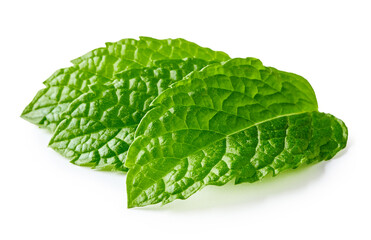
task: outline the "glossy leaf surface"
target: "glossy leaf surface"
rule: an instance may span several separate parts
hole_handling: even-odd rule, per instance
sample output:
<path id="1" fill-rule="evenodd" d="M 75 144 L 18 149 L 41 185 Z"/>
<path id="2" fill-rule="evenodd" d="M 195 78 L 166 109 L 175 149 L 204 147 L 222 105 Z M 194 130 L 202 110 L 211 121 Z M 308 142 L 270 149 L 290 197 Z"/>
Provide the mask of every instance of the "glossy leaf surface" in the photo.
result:
<path id="1" fill-rule="evenodd" d="M 276 174 L 286 169 L 295 168 L 303 164 L 329 159 L 346 146 L 347 132 L 345 125 L 333 116 L 317 112 L 317 102 L 312 88 L 305 79 L 295 74 L 279 71 L 273 68 L 264 67 L 258 59 L 247 59 L 233 59 L 223 64 L 210 65 L 199 72 L 194 72 L 184 80 L 174 84 L 173 88 L 163 92 L 154 102 L 155 107 L 146 114 L 137 129 L 134 141 L 129 149 L 126 165 L 129 169 L 127 180 L 128 207 L 144 206 L 161 202 L 167 203 L 177 199 L 185 199 L 206 185 L 223 185 L 235 177 L 236 183 L 253 182 L 261 179 L 269 173 Z"/>
<path id="2" fill-rule="evenodd" d="M 71 102 L 84 93 L 87 93 L 91 84 L 103 84 L 116 79 L 115 75 L 123 71 L 153 66 L 157 60 L 193 58 L 202 59 L 208 61 L 224 61 L 229 59 L 228 55 L 219 51 L 214 51 L 208 48 L 203 48 L 196 44 L 180 38 L 176 39 L 168 39 L 160 40 L 141 36 L 139 40 L 131 39 L 124 39 L 117 42 L 110 43 L 106 43 L 106 47 L 96 49 L 72 61 L 75 66 L 59 70 L 52 75 L 49 79 L 44 82 L 46 88 L 40 90 L 29 105 L 25 109 L 22 114 L 23 118 L 39 126 L 53 131 L 62 120 L 61 115 L 67 108 Z"/>
<path id="3" fill-rule="evenodd" d="M 186 60 L 162 60 L 157 62 L 158 67 L 145 68 L 129 70 L 117 75 L 118 79 L 105 85 L 97 84 L 91 87 L 92 91 L 88 93 L 82 94 L 79 98 L 72 102 L 68 109 L 63 115 L 64 119 L 56 130 L 50 142 L 50 146 L 77 165 L 88 166 L 96 169 L 125 171 L 126 170 L 123 166 L 128 148 L 133 140 L 133 136 L 136 128 L 141 119 L 150 108 L 150 104 L 156 96 L 167 88 L 173 83 L 178 81 L 191 72 L 195 70 L 199 70 L 209 63 L 200 59 L 188 59 Z"/>

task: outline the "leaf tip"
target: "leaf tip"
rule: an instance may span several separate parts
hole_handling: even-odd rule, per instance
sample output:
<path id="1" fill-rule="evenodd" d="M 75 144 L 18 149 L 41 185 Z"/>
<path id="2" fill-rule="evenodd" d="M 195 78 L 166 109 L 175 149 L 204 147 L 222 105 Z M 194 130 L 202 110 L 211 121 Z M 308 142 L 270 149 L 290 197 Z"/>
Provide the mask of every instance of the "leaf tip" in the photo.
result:
<path id="1" fill-rule="evenodd" d="M 127 208 L 130 209 L 134 208 L 136 206 L 134 205 L 128 200 L 127 204 Z"/>

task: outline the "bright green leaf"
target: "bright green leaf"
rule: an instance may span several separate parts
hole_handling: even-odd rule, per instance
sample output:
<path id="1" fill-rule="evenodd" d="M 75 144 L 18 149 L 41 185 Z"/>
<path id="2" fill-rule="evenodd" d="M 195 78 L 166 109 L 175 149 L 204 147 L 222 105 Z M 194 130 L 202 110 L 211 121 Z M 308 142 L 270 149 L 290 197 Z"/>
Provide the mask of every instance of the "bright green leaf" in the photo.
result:
<path id="1" fill-rule="evenodd" d="M 137 128 L 134 141 L 130 146 L 125 166 L 129 168 L 127 179 L 128 207 L 144 206 L 161 202 L 167 203 L 177 199 L 185 199 L 206 185 L 222 185 L 234 178 L 237 183 L 258 181 L 271 172 L 273 176 L 286 169 L 295 168 L 303 164 L 329 159 L 346 146 L 347 132 L 345 125 L 333 116 L 317 112 L 317 103 L 314 92 L 308 82 L 303 77 L 263 66 L 258 59 L 233 59 L 223 64 L 210 65 L 199 72 L 194 72 L 182 81 L 175 83 L 173 87 L 163 92 L 152 104 L 156 106 L 146 114 Z"/>
<path id="2" fill-rule="evenodd" d="M 89 85 L 100 83 L 103 84 L 110 81 L 110 79 L 100 76 L 98 76 L 88 72 L 82 71 L 75 67 L 71 67 L 69 68 L 61 69 L 57 71 L 49 78 L 44 83 L 47 87 L 41 90 L 40 90 L 29 105 L 24 110 L 21 116 L 25 119 L 34 124 L 38 125 L 53 132 L 62 119 L 60 114 L 65 111 L 73 100 L 77 99 L 82 94 L 89 91 Z"/>
<path id="3" fill-rule="evenodd" d="M 162 60 L 157 62 L 158 67 L 145 68 L 129 70 L 117 75 L 118 79 L 105 85 L 99 84 L 91 86 L 92 91 L 84 94 L 71 103 L 68 109 L 63 115 L 64 119 L 56 130 L 50 142 L 50 146 L 77 165 L 88 166 L 96 169 L 126 171 L 123 165 L 136 128 L 141 119 L 150 108 L 150 104 L 157 95 L 169 87 L 169 85 L 180 80 L 189 73 L 195 70 L 199 70 L 209 63 L 200 59 L 188 59 L 186 60 Z"/>
<path id="4" fill-rule="evenodd" d="M 229 56 L 225 53 L 201 47 L 196 44 L 180 38 L 176 39 L 168 39 L 160 40 L 147 37 L 140 37 L 140 40 L 130 39 L 125 39 L 112 43 L 106 43 L 106 47 L 96 49 L 72 61 L 74 66 L 64 69 L 59 70 L 43 83 L 47 86 L 39 91 L 30 104 L 26 107 L 21 116 L 25 119 L 39 126 L 53 131 L 62 120 L 61 115 L 67 108 L 71 102 L 79 97 L 82 93 L 87 93 L 91 84 L 104 83 L 114 80 L 117 73 L 132 69 L 154 66 L 155 60 L 194 58 L 202 59 L 208 61 L 216 61 L 218 62 L 228 60 Z"/>

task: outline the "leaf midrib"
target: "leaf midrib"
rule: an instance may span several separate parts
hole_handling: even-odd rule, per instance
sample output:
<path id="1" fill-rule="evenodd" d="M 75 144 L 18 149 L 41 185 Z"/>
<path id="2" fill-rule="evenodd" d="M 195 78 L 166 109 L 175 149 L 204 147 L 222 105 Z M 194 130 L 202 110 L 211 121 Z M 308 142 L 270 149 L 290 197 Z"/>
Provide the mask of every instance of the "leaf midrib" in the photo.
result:
<path id="1" fill-rule="evenodd" d="M 212 141 L 193 152 L 184 157 L 181 158 L 177 157 L 170 157 L 181 160 L 186 158 L 200 151 L 221 140 L 228 137 L 243 131 L 247 130 L 252 127 L 256 127 L 256 126 L 266 122 L 270 121 L 283 117 L 287 117 L 295 115 L 306 113 L 311 111 L 303 111 L 301 112 L 292 113 L 288 114 L 285 114 L 275 117 L 258 122 L 255 123 L 247 127 L 231 133 L 230 134 L 226 134 L 222 137 L 218 138 L 214 141 Z M 161 159 L 163 158 L 155 158 L 145 164 L 140 166 L 141 168 L 153 162 L 153 160 Z M 161 178 L 165 176 L 171 172 L 172 170 L 168 171 L 165 171 L 166 174 L 162 175 Z M 143 192 L 151 187 L 150 185 L 149 187 L 145 188 L 140 188 L 143 190 L 140 192 Z M 131 200 L 132 202 L 137 199 L 140 195 L 138 195 L 133 199 Z M 129 174 L 131 169 L 130 166 L 124 166 L 128 168 L 129 168 L 128 174 Z M 189 130 L 187 129 L 178 129 L 181 130 Z M 316 111 L 312 111 L 310 112 L 314 112 Z"/>

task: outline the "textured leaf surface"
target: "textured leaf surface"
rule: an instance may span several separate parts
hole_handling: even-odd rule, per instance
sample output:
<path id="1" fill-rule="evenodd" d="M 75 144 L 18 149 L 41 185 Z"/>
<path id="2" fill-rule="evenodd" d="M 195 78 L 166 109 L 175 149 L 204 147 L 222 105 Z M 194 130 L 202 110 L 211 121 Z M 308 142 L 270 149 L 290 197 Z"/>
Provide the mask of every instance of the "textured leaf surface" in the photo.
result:
<path id="1" fill-rule="evenodd" d="M 161 60 L 156 63 L 157 67 L 128 70 L 117 75 L 118 79 L 105 85 L 99 84 L 91 86 L 92 91 L 88 93 L 83 94 L 73 102 L 63 116 L 65 119 L 57 128 L 50 142 L 50 146 L 54 149 L 70 159 L 73 163 L 102 170 L 126 170 L 123 166 L 128 148 L 132 141 L 135 130 L 140 120 L 149 109 L 150 105 L 154 98 L 171 84 L 180 80 L 189 73 L 195 70 L 199 70 L 208 64 L 208 62 L 200 59 L 189 59 L 185 60 Z"/>
<path id="2" fill-rule="evenodd" d="M 140 40 L 130 39 L 125 39 L 112 43 L 106 43 L 106 47 L 96 49 L 72 61 L 76 65 L 81 69 L 108 77 L 112 77 L 119 72 L 131 69 L 147 67 L 153 66 L 153 62 L 157 60 L 170 59 L 196 58 L 211 61 L 223 62 L 231 58 L 226 53 L 218 51 L 214 51 L 208 48 L 203 48 L 196 44 L 180 38 L 176 39 L 166 39 L 162 40 L 146 37 L 140 37 Z"/>
<path id="3" fill-rule="evenodd" d="M 221 185 L 235 178 L 237 183 L 257 181 L 270 173 L 275 174 L 289 168 L 295 168 L 304 163 L 316 162 L 329 159 L 345 146 L 347 137 L 346 127 L 341 121 L 332 116 L 317 112 L 317 102 L 312 88 L 305 79 L 297 75 L 280 71 L 273 68 L 264 67 L 258 59 L 233 59 L 224 64 L 216 64 L 208 66 L 200 72 L 195 72 L 184 80 L 174 84 L 174 87 L 163 92 L 154 102 L 155 107 L 146 114 L 137 129 L 134 141 L 130 147 L 125 165 L 130 169 L 127 178 L 128 207 L 144 206 L 161 202 L 167 203 L 176 199 L 185 199 L 206 185 Z"/>
<path id="4" fill-rule="evenodd" d="M 156 60 L 192 58 L 197 58 L 209 61 L 224 61 L 229 59 L 228 55 L 224 53 L 201 47 L 194 43 L 181 39 L 170 39 L 160 40 L 141 36 L 140 40 L 130 39 L 124 39 L 120 41 L 112 43 L 107 43 L 106 47 L 96 49 L 72 61 L 76 65 L 69 68 L 59 70 L 44 82 L 46 88 L 40 90 L 29 105 L 24 110 L 22 117 L 30 122 L 53 131 L 62 120 L 61 113 L 65 111 L 71 102 L 84 93 L 87 93 L 91 84 L 104 83 L 115 79 L 115 74 L 127 70 L 152 66 Z"/>
<path id="5" fill-rule="evenodd" d="M 71 67 L 69 68 L 61 69 L 57 71 L 48 79 L 44 83 L 47 87 L 41 90 L 40 90 L 29 105 L 23 110 L 22 117 L 32 123 L 48 129 L 53 132 L 62 119 L 60 114 L 65 111 L 73 100 L 77 99 L 80 95 L 89 91 L 89 85 L 99 83 L 103 84 L 111 80 L 110 79 L 87 72 L 81 70 L 75 67 Z"/>

